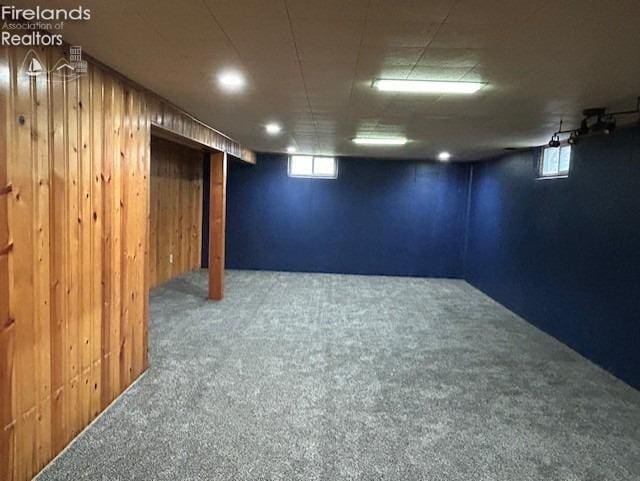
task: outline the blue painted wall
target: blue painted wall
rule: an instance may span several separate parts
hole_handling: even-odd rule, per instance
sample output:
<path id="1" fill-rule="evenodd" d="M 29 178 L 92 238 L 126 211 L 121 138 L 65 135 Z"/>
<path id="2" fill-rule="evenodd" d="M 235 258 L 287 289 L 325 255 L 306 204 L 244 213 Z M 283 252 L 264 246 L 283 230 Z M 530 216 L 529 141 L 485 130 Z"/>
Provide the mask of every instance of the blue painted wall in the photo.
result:
<path id="1" fill-rule="evenodd" d="M 469 222 L 466 277 L 469 282 L 543 330 L 557 338 L 636 388 L 640 388 L 640 129 L 632 128 L 617 131 L 613 136 L 589 137 L 573 148 L 570 176 L 566 179 L 535 180 L 539 151 L 519 153 L 474 166 Z"/>
<path id="2" fill-rule="evenodd" d="M 227 219 L 227 268 L 422 276 L 462 277 L 536 326 L 544 330 L 636 388 L 640 388 L 640 128 L 628 128 L 609 136 L 593 136 L 573 148 L 571 173 L 568 179 L 536 180 L 539 150 L 520 152 L 473 165 L 473 181 L 469 184 L 470 165 L 341 158 L 338 180 L 289 179 L 285 155 L 260 155 L 256 167 L 233 163 L 229 165 Z"/>
<path id="3" fill-rule="evenodd" d="M 339 159 L 339 177 L 334 180 L 288 178 L 287 173 L 287 157 L 283 155 L 259 155 L 257 165 L 251 166 L 230 162 L 228 175 L 226 268 L 362 274 L 452 277 L 462 277 L 469 169 L 467 165 L 441 164 L 413 161 L 399 161 L 346 158 Z"/>

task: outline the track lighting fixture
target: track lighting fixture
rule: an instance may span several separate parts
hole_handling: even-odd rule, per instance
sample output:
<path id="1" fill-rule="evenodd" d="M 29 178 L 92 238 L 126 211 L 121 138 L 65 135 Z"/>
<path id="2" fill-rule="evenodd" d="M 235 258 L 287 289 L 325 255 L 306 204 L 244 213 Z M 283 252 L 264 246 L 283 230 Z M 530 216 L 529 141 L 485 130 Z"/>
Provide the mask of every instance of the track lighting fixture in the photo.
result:
<path id="1" fill-rule="evenodd" d="M 640 114 L 640 97 L 638 97 L 635 110 L 612 112 L 608 113 L 604 107 L 583 109 L 583 118 L 578 129 L 563 130 L 561 120 L 559 129 L 554 133 L 548 143 L 549 147 L 559 147 L 561 143 L 560 138 L 560 134 L 570 134 L 566 141 L 572 145 L 577 144 L 580 136 L 586 135 L 592 133 L 603 133 L 607 135 L 612 133 L 616 130 L 618 116 L 635 115 Z M 640 124 L 640 117 L 637 122 Z"/>
<path id="2" fill-rule="evenodd" d="M 614 132 L 616 127 L 616 121 L 614 117 L 610 116 L 603 120 L 604 127 L 602 132 L 608 135 Z"/>
<path id="3" fill-rule="evenodd" d="M 574 145 L 578 143 L 580 134 L 579 131 L 580 130 L 575 130 L 573 131 L 572 131 L 567 141 L 569 145 Z"/>
<path id="4" fill-rule="evenodd" d="M 561 143 L 560 140 L 559 135 L 557 134 L 553 134 L 555 135 L 552 135 L 551 139 L 548 144 L 550 148 L 551 147 L 559 147 Z"/>
<path id="5" fill-rule="evenodd" d="M 589 132 L 589 127 L 587 123 L 587 119 L 586 118 L 582 120 L 580 127 L 576 132 L 578 136 L 581 135 L 587 135 Z"/>
<path id="6" fill-rule="evenodd" d="M 563 132 L 562 126 L 563 122 L 561 119 L 560 122 L 559 130 L 554 133 L 551 138 L 547 145 L 550 147 L 559 147 L 561 143 L 560 139 L 559 134 Z"/>
<path id="7" fill-rule="evenodd" d="M 612 133 L 616 127 L 616 122 L 615 118 L 612 113 L 608 115 L 598 115 L 595 122 L 590 128 L 590 132 L 594 133 L 601 132 L 607 135 Z"/>

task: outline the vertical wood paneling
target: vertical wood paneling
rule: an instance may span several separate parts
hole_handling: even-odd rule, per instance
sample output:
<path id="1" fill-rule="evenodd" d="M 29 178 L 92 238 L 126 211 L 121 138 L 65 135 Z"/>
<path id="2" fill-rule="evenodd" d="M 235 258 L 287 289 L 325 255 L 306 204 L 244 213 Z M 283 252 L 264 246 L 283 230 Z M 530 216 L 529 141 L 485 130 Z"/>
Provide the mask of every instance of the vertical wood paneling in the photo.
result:
<path id="1" fill-rule="evenodd" d="M 122 287 L 121 283 L 122 267 L 122 202 L 122 164 L 120 160 L 123 156 L 121 148 L 123 120 L 124 92 L 119 82 L 115 81 L 111 85 L 113 103 L 111 141 L 113 146 L 110 158 L 105 160 L 111 164 L 111 173 L 108 183 L 110 187 L 110 196 L 112 200 L 111 219 L 111 234 L 110 239 L 111 247 L 110 264 L 107 268 L 110 273 L 111 295 L 110 332 L 110 350 L 111 356 L 110 373 L 111 389 L 109 395 L 109 402 L 113 401 L 120 391 L 120 370 L 121 355 L 120 322 L 122 302 Z"/>
<path id="2" fill-rule="evenodd" d="M 10 240 L 8 225 L 8 199 L 11 194 L 11 188 L 7 175 L 7 141 L 9 132 L 0 132 L 0 479 L 11 481 L 15 479 L 14 475 L 15 461 L 14 453 L 15 441 L 15 380 L 14 359 L 15 353 L 15 324 L 9 308 L 9 252 Z M 0 125 L 8 125 L 8 78 L 2 77 L 0 81 L 0 114 L 2 121 Z M 0 70 L 9 72 L 9 66 L 8 51 L 6 47 L 0 47 Z"/>
<path id="3" fill-rule="evenodd" d="M 79 164 L 80 194 L 79 199 L 80 205 L 78 223 L 80 230 L 80 245 L 78 254 L 80 259 L 79 282 L 80 314 L 79 330 L 80 352 L 80 379 L 79 384 L 80 396 L 80 423 L 83 428 L 91 421 L 91 357 L 92 303 L 91 290 L 92 265 L 91 250 L 91 197 L 93 165 L 91 155 L 91 136 L 90 83 L 91 77 L 87 75 L 78 79 L 79 99 L 78 103 L 79 133 L 78 151 L 80 160 Z"/>
<path id="4" fill-rule="evenodd" d="M 95 61 L 90 61 L 88 74 L 79 79 L 63 81 L 49 73 L 30 78 L 21 70 L 28 48 L 0 49 L 0 203 L 0 480 L 19 481 L 30 479 L 148 367 L 148 288 L 187 270 L 199 267 L 202 205 L 202 152 L 166 141 L 164 148 L 154 149 L 153 165 L 150 150 L 152 124 L 203 147 L 224 149 L 253 163 L 255 154 Z M 66 53 L 62 49 L 38 49 L 39 59 L 47 71 Z"/>
<path id="5" fill-rule="evenodd" d="M 67 314 L 66 318 L 67 328 L 67 341 L 66 348 L 68 356 L 66 379 L 67 392 L 65 398 L 64 407 L 69 424 L 65 435 L 65 444 L 74 438 L 81 429 L 80 418 L 78 380 L 80 359 L 79 354 L 79 317 L 80 313 L 79 284 L 79 225 L 79 180 L 78 173 L 79 169 L 78 146 L 77 140 L 80 127 L 77 115 L 78 94 L 77 89 L 77 81 L 63 82 L 65 106 L 64 120 L 67 132 L 65 136 L 66 204 L 65 212 L 67 237 L 67 241 L 65 246 L 67 263 L 67 283 L 66 296 Z"/>
<path id="6" fill-rule="evenodd" d="M 35 109 L 32 116 L 34 122 L 32 143 L 36 151 L 33 177 L 36 200 L 34 204 L 36 221 L 35 228 L 35 249 L 34 278 L 36 283 L 34 293 L 35 303 L 35 327 L 37 339 L 36 345 L 37 365 L 37 400 L 37 455 L 36 462 L 38 471 L 51 459 L 51 433 L 51 311 L 50 266 L 51 261 L 50 240 L 50 178 L 49 107 L 48 103 L 49 87 L 45 78 L 37 78 L 33 84 L 32 95 L 35 95 L 35 101 L 31 103 Z M 47 55 L 43 52 L 45 59 Z"/>
<path id="7" fill-rule="evenodd" d="M 3 117 L 0 139 L 0 480 L 29 480 L 135 379 L 147 366 L 148 271 L 147 273 L 150 159 L 150 123 L 145 94 L 120 78 L 90 64 L 90 73 L 76 80 L 60 81 L 47 74 L 30 78 L 20 69 L 28 49 L 15 48 L 0 50 L 0 67 L 10 75 L 0 78 L 0 113 Z M 62 50 L 39 50 L 40 61 L 48 68 L 64 54 Z"/>
<path id="8" fill-rule="evenodd" d="M 114 207 L 113 193 L 111 188 L 113 147 L 113 142 L 102 142 L 101 172 L 102 214 L 103 224 L 101 284 L 103 288 L 102 319 L 101 348 L 102 354 L 102 362 L 101 379 L 102 383 L 101 402 L 101 409 L 105 408 L 111 401 L 111 370 L 112 358 L 111 354 L 112 290 L 111 262 L 112 254 L 112 214 Z M 113 136 L 113 106 L 114 102 L 113 79 L 103 76 L 103 121 L 102 132 L 103 138 Z"/>
<path id="9" fill-rule="evenodd" d="M 34 148 L 31 137 L 33 127 L 32 80 L 18 73 L 21 61 L 15 50 L 10 50 L 10 76 L 9 127 L 10 132 L 7 156 L 7 175 L 14 187 L 8 206 L 10 233 L 13 241 L 13 248 L 9 256 L 10 311 L 15 320 L 15 355 L 14 359 L 15 391 L 15 455 L 17 479 L 29 479 L 37 472 L 36 461 L 37 444 L 35 407 L 36 403 L 36 340 L 34 324 L 34 278 L 33 271 L 34 249 L 34 190 L 33 186 Z"/>
<path id="10" fill-rule="evenodd" d="M 200 267 L 202 216 L 202 193 L 203 189 L 202 152 L 161 138 L 152 137 L 151 148 L 151 194 L 150 235 L 150 278 L 151 286 L 156 286 L 176 276 Z"/>
<path id="11" fill-rule="evenodd" d="M 66 246 L 67 241 L 66 218 L 66 187 L 65 140 L 67 128 L 64 118 L 66 110 L 64 83 L 58 82 L 49 82 L 49 105 L 50 117 L 49 122 L 51 151 L 50 161 L 50 184 L 52 191 L 50 197 L 50 228 L 52 233 L 50 247 L 52 254 L 50 262 L 52 313 L 51 336 L 51 345 L 52 361 L 51 368 L 52 390 L 52 450 L 59 453 L 66 444 L 66 435 L 68 422 L 65 407 L 67 388 L 66 376 L 68 360 L 67 341 L 67 307 Z M 47 68 L 54 61 L 52 52 L 48 57 Z"/>
<path id="12" fill-rule="evenodd" d="M 146 251 L 149 221 L 147 196 L 149 181 L 150 158 L 146 157 L 149 153 L 149 146 L 146 133 L 143 129 L 146 125 L 146 104 L 142 96 L 133 96 L 134 101 L 132 115 L 132 141 L 131 158 L 135 161 L 136 165 L 131 202 L 136 209 L 131 218 L 138 219 L 143 219 L 142 226 L 143 234 L 132 238 L 134 247 L 134 253 L 131 262 L 131 267 L 134 273 L 133 290 L 130 295 L 131 303 L 130 321 L 131 337 L 131 362 L 129 380 L 133 382 L 143 371 L 143 351 L 147 347 L 142 345 L 144 339 L 143 332 L 143 319 L 145 319 L 146 304 L 145 300 L 148 296 L 146 285 L 147 262 Z"/>
<path id="13" fill-rule="evenodd" d="M 102 284 L 103 272 L 103 198 L 102 192 L 103 178 L 102 159 L 103 161 L 104 144 L 102 140 L 104 136 L 104 93 L 102 72 L 97 69 L 92 69 L 89 76 L 89 94 L 90 130 L 88 138 L 90 143 L 91 167 L 91 189 L 90 194 L 91 230 L 91 249 L 90 256 L 92 264 L 91 275 L 91 294 L 90 298 L 91 318 L 90 342 L 91 346 L 91 399 L 90 403 L 91 419 L 95 418 L 103 409 L 102 400 L 103 375 L 102 371 L 103 345 L 103 288 Z"/>

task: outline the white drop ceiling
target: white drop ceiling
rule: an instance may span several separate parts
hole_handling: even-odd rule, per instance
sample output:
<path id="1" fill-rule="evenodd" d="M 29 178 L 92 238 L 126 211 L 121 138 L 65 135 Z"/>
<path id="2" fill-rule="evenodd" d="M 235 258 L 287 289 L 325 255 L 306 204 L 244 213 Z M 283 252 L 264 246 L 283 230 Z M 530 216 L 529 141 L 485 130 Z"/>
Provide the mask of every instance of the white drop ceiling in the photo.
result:
<path id="1" fill-rule="evenodd" d="M 544 144 L 563 118 L 566 126 L 577 125 L 584 107 L 633 108 L 640 91 L 640 2 L 636 0 L 558 0 L 554 1 L 496 0 L 89 0 L 79 3 L 92 10 L 91 21 L 67 23 L 63 32 L 65 39 L 221 131 L 257 151 L 283 153 L 290 144 L 303 153 L 434 159 L 441 150 L 451 151 L 454 160 L 479 160 L 509 148 Z M 488 86 L 474 96 L 397 94 L 379 92 L 370 87 L 373 78 L 488 81 Z M 231 95 L 218 88 L 215 75 L 229 67 L 245 73 L 248 83 L 244 92 Z M 352 144 L 353 136 L 399 135 L 411 140 L 401 147 L 372 147 Z M 16 6 L 78 7 L 78 0 L 18 1 Z M 282 135 L 269 137 L 263 127 L 271 121 L 282 124 Z"/>

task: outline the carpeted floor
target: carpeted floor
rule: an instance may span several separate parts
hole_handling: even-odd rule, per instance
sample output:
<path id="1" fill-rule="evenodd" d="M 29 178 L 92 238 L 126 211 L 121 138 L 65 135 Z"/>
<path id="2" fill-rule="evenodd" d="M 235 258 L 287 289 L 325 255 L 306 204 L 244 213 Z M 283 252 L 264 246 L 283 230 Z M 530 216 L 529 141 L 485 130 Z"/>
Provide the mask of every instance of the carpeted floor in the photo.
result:
<path id="1" fill-rule="evenodd" d="M 177 279 L 152 292 L 150 333 L 151 367 L 145 377 L 128 392 L 61 457 L 41 475 L 41 480 L 306 480 L 458 480 L 463 481 L 640 480 L 640 393 L 625 385 L 558 342 L 541 333 L 464 282 L 449 280 L 236 271 L 228 271 L 226 297 L 222 303 L 206 303 L 206 271 L 200 271 Z"/>

